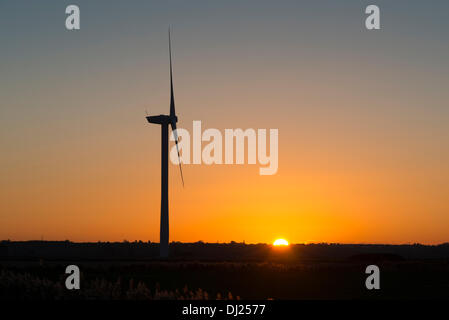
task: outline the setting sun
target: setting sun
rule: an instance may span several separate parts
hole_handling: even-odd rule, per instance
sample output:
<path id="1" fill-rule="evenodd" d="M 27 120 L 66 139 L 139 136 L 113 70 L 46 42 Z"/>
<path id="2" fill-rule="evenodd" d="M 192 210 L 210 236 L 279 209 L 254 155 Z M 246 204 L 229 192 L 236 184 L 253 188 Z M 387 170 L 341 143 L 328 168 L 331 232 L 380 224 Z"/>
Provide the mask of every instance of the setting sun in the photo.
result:
<path id="1" fill-rule="evenodd" d="M 283 239 L 278 239 L 274 241 L 273 245 L 276 246 L 288 246 L 289 244 L 287 240 Z"/>

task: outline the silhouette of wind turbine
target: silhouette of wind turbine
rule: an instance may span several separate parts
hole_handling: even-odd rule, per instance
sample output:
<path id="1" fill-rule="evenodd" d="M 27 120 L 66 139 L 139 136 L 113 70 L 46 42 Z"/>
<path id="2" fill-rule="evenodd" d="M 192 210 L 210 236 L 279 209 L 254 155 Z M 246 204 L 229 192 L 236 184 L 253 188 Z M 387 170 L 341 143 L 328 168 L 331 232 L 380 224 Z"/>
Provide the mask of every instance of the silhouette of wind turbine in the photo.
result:
<path id="1" fill-rule="evenodd" d="M 167 258 L 169 249 L 169 221 L 168 198 L 168 132 L 169 132 L 168 127 L 170 125 L 173 132 L 178 155 L 179 165 L 183 188 L 184 184 L 178 142 L 178 138 L 176 124 L 178 120 L 175 111 L 175 106 L 173 85 L 172 68 L 171 45 L 170 28 L 169 30 L 169 48 L 170 70 L 170 114 L 168 115 L 146 116 L 147 122 L 161 125 L 161 209 L 160 232 L 160 257 Z"/>

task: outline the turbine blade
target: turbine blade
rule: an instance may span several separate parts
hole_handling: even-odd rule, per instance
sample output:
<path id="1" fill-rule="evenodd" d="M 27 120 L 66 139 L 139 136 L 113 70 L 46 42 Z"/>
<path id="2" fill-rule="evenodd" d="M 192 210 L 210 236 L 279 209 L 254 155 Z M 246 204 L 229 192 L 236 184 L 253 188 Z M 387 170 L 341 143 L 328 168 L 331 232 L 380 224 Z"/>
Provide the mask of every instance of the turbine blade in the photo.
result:
<path id="1" fill-rule="evenodd" d="M 179 164 L 180 172 L 182 183 L 183 189 L 184 187 L 184 182 L 182 168 L 180 160 L 179 159 Z M 178 158 L 179 156 L 179 150 L 178 152 Z"/>
<path id="2" fill-rule="evenodd" d="M 170 27 L 169 29 L 169 51 L 170 71 L 170 117 L 172 117 L 176 116 L 175 109 L 174 93 L 173 86 L 172 66 L 172 62 L 171 45 L 171 40 Z"/>
<path id="3" fill-rule="evenodd" d="M 169 51 L 170 73 L 170 115 L 169 113 L 171 127 L 174 135 L 177 151 L 180 171 L 182 183 L 182 184 L 184 188 L 184 182 L 181 163 L 180 152 L 179 154 L 178 138 L 176 126 L 176 121 L 177 121 L 176 117 L 175 106 L 174 96 L 173 81 L 172 63 L 171 44 L 171 35 L 170 26 L 168 30 L 169 42 Z"/>
<path id="4" fill-rule="evenodd" d="M 172 120 L 171 125 L 175 141 L 177 152 L 179 165 L 181 177 L 182 183 L 183 188 L 184 186 L 184 182 L 182 169 L 181 162 L 180 154 L 179 150 L 178 141 L 178 137 L 177 133 L 176 122 Z"/>

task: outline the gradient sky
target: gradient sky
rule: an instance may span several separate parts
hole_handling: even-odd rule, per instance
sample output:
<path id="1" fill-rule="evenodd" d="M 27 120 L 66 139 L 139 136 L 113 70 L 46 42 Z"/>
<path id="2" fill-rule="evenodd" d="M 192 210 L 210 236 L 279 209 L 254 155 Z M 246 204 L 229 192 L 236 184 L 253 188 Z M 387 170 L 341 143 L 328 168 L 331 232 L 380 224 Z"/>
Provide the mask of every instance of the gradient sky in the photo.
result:
<path id="1" fill-rule="evenodd" d="M 183 174 L 187 185 L 183 190 L 177 168 L 170 164 L 170 238 L 175 241 L 224 241 L 270 242 L 281 236 L 292 242 L 437 243 L 449 241 L 449 1 L 158 1 L 0 1 L 0 239 L 23 240 L 33 239 L 86 241 L 159 240 L 160 180 L 160 128 L 145 122 L 145 109 L 151 114 L 169 113 L 167 26 L 172 25 L 173 33 L 175 97 L 180 127 L 191 129 L 193 120 L 201 120 L 204 128 L 279 128 L 279 170 L 275 176 L 258 176 L 259 165 L 185 165 Z M 364 27 L 364 7 L 376 3 L 381 9 L 381 31 L 367 31 Z M 65 6 L 78 3 L 81 10 L 81 31 L 65 30 Z"/>

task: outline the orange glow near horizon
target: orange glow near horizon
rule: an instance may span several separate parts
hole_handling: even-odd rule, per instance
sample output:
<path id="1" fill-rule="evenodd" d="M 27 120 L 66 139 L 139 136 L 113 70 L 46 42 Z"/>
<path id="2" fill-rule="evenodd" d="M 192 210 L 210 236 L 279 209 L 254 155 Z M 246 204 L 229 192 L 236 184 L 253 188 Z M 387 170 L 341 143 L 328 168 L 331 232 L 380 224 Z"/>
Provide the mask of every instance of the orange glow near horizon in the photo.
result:
<path id="1" fill-rule="evenodd" d="M 258 165 L 187 165 L 183 167 L 186 186 L 182 188 L 177 166 L 170 165 L 169 197 L 170 205 L 170 240 L 185 242 L 222 242 L 271 243 L 277 230 L 283 230 L 283 236 L 292 243 L 317 242 L 364 243 L 439 243 L 447 241 L 445 228 L 449 223 L 447 215 L 425 216 L 422 212 L 445 212 L 448 208 L 443 190 L 444 180 L 429 180 L 439 174 L 436 168 L 426 168 L 428 177 L 421 170 L 412 175 L 403 168 L 380 162 L 374 166 L 366 156 L 358 161 L 346 157 L 345 150 L 324 156 L 314 150 L 311 143 L 304 142 L 304 149 L 286 151 L 284 140 L 289 136 L 285 131 L 280 137 L 279 170 L 275 176 L 258 176 Z M 27 168 L 22 160 L 17 165 L 21 172 L 8 171 L 7 176 L 22 176 L 21 180 L 13 180 L 1 190 L 2 213 L 0 227 L 0 239 L 29 240 L 34 239 L 84 241 L 117 241 L 128 240 L 159 241 L 160 189 L 160 167 L 159 150 L 151 154 L 149 147 L 134 155 L 142 147 L 131 143 L 125 152 L 110 150 L 79 154 L 76 161 L 64 156 L 64 151 L 59 156 L 64 165 L 42 156 L 34 159 L 42 169 Z M 149 143 L 142 138 L 141 144 L 159 146 L 158 128 L 145 127 L 154 135 Z M 323 162 L 323 158 L 334 158 L 333 162 Z"/>

